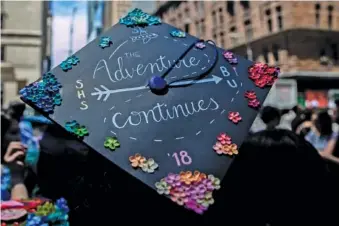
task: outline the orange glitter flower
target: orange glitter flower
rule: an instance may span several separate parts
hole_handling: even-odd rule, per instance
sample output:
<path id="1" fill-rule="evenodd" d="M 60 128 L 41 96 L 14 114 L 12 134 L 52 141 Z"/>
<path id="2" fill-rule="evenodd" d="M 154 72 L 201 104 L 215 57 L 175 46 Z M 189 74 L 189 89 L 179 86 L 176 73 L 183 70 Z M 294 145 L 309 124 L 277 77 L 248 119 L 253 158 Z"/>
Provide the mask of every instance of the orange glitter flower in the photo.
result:
<path id="1" fill-rule="evenodd" d="M 234 144 L 229 145 L 225 145 L 224 148 L 224 154 L 231 155 L 237 155 L 238 153 L 238 149 L 237 145 L 233 143 Z"/>
<path id="2" fill-rule="evenodd" d="M 144 165 L 146 161 L 146 158 L 142 156 L 138 153 L 133 156 L 131 156 L 129 157 L 129 161 L 130 161 L 133 168 L 142 167 L 143 163 Z"/>

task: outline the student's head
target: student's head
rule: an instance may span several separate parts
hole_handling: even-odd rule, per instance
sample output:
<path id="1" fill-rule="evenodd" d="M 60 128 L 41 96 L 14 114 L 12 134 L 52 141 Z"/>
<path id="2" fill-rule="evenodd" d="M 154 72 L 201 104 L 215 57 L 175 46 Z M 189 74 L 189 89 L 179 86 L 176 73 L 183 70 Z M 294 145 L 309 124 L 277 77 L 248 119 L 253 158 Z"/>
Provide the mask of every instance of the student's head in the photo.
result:
<path id="1" fill-rule="evenodd" d="M 330 198 L 333 194 L 330 180 L 326 165 L 313 147 L 306 141 L 290 131 L 277 129 L 278 130 L 265 130 L 249 136 L 242 145 L 227 174 L 225 180 L 225 186 L 229 186 L 228 193 L 228 203 L 235 206 L 231 207 L 242 211 L 239 215 L 255 218 L 251 223 L 258 223 L 255 221 L 260 221 L 265 224 L 286 223 L 293 221 L 294 223 L 307 222 L 315 223 L 318 220 L 330 220 L 323 214 L 327 211 L 332 208 L 330 204 L 331 200 L 335 203 L 334 196 Z"/>
<path id="2" fill-rule="evenodd" d="M 332 127 L 332 119 L 330 115 L 329 115 L 327 111 L 322 111 L 317 114 L 317 117 L 314 123 L 316 128 L 322 136 L 331 136 L 332 132 L 333 132 Z"/>
<path id="3" fill-rule="evenodd" d="M 276 108 L 269 106 L 267 106 L 262 109 L 261 116 L 262 121 L 266 124 L 267 128 L 268 129 L 272 129 L 279 125 L 281 117 L 281 115 L 280 111 Z"/>

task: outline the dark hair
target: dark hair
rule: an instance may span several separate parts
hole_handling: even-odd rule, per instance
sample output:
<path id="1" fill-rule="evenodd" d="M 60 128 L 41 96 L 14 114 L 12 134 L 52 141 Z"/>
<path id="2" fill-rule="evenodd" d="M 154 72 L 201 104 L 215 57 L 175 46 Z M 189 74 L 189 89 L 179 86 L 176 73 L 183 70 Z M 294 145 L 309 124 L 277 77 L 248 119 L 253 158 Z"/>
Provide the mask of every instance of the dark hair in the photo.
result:
<path id="1" fill-rule="evenodd" d="M 281 115 L 280 111 L 276 108 L 269 106 L 267 106 L 263 108 L 261 114 L 261 118 L 264 123 L 267 124 L 273 121 L 274 120 L 280 120 L 281 116 Z"/>
<path id="2" fill-rule="evenodd" d="M 339 99 L 336 99 L 335 102 L 336 106 L 339 107 Z"/>
<path id="3" fill-rule="evenodd" d="M 336 194 L 330 176 L 325 163 L 318 154 L 317 150 L 310 144 L 291 131 L 278 129 L 276 130 L 267 130 L 256 133 L 250 136 L 242 145 L 239 151 L 239 155 L 235 159 L 226 175 L 225 184 L 229 189 L 227 193 L 230 194 L 226 199 L 228 204 L 232 205 L 232 208 L 241 210 L 239 217 L 240 221 L 245 221 L 244 217 L 250 219 L 251 224 L 260 223 L 264 224 L 269 223 L 273 225 L 278 224 L 286 224 L 290 223 L 304 225 L 305 223 L 327 225 L 328 220 L 331 224 L 337 210 L 335 207 L 337 199 L 334 198 Z M 288 214 L 284 213 L 286 208 L 288 208 Z"/>
<path id="4" fill-rule="evenodd" d="M 327 111 L 320 111 L 322 112 L 318 113 L 317 118 L 315 122 L 315 126 L 316 128 L 319 132 L 321 136 L 331 136 L 333 132 L 332 127 L 332 119 L 330 115 L 329 115 Z"/>

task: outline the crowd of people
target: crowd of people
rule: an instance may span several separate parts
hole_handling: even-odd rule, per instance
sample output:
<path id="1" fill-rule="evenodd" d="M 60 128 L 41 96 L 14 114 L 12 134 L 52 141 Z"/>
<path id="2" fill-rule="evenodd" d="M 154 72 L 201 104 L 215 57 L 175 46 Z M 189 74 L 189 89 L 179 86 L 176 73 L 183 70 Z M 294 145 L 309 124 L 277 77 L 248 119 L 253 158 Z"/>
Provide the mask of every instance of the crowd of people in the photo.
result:
<path id="1" fill-rule="evenodd" d="M 31 147 L 23 143 L 21 122 L 25 121 L 23 114 L 26 105 L 20 103 L 14 103 L 2 113 L 1 127 L 2 172 L 4 166 L 10 170 L 12 180 L 10 194 L 2 193 L 2 200 L 13 200 L 26 199 L 33 196 L 40 196 L 55 200 L 61 197 L 67 199 L 70 206 L 70 225 L 91 225 L 110 222 L 139 223 L 146 221 L 149 225 L 163 222 L 167 224 L 184 223 L 204 225 L 224 222 L 227 225 L 280 225 L 284 224 L 295 225 L 338 225 L 339 177 L 339 144 L 338 140 L 339 104 L 338 109 L 330 114 L 324 110 L 294 108 L 282 111 L 273 107 L 266 106 L 261 110 L 260 117 L 267 127 L 262 130 L 250 133 L 240 148 L 239 155 L 235 158 L 222 183 L 222 189 L 216 193 L 215 204 L 202 216 L 192 213 L 165 200 L 133 178 L 128 176 L 71 136 L 58 126 L 46 121 L 28 120 L 34 129 L 31 139 L 37 139 L 39 151 L 38 161 L 28 164 L 25 157 Z M 287 116 L 290 121 L 289 127 L 281 126 L 281 119 Z"/>

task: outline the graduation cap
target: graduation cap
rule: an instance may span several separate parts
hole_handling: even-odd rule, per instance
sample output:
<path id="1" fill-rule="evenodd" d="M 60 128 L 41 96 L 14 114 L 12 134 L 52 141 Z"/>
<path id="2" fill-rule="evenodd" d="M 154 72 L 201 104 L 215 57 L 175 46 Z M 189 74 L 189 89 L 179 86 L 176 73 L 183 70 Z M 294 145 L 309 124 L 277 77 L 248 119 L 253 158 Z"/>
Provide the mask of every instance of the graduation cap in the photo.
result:
<path id="1" fill-rule="evenodd" d="M 31 106 L 64 128 L 113 163 L 163 195 L 169 197 L 175 202 L 200 214 L 204 212 L 213 202 L 212 192 L 220 188 L 220 181 L 225 175 L 258 112 L 257 110 L 264 101 L 269 89 L 277 78 L 279 69 L 259 63 L 254 63 L 230 52 L 217 47 L 213 41 L 203 41 L 180 30 L 166 23 L 161 23 L 160 19 L 135 9 L 114 26 L 49 72 L 43 75 L 42 79 L 27 86 L 20 92 L 23 100 Z"/>

